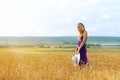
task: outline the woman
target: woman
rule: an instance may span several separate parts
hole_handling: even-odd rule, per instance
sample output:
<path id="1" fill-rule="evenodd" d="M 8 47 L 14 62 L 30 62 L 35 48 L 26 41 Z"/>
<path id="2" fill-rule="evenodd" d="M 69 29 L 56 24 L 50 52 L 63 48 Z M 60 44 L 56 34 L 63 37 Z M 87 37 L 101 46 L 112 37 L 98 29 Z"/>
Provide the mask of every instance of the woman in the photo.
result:
<path id="1" fill-rule="evenodd" d="M 88 38 L 87 31 L 85 29 L 84 25 L 82 23 L 78 23 L 78 26 L 77 26 L 79 34 L 78 39 L 78 45 L 77 50 L 77 54 L 80 54 L 80 58 L 79 63 L 80 67 L 82 65 L 84 65 L 88 64 L 87 53 L 86 46 L 87 36 Z"/>

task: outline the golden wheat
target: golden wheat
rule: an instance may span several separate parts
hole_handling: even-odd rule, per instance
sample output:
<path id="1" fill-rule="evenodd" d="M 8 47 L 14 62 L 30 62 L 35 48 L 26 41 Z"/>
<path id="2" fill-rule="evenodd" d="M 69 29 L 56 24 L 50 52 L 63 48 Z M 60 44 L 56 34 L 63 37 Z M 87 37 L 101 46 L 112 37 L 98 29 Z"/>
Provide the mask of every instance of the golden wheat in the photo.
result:
<path id="1" fill-rule="evenodd" d="M 33 48 L 35 49 L 29 48 L 0 48 L 0 80 L 120 80 L 120 54 L 116 53 L 113 54 L 102 51 L 97 54 L 97 50 L 96 53 L 91 51 L 92 50 L 87 51 L 89 52 L 88 56 L 89 60 L 89 66 L 86 66 L 82 68 L 78 67 L 74 67 L 72 61 L 71 62 L 71 58 L 73 55 L 74 51 L 70 51 L 70 49 L 66 49 L 64 52 L 65 49 L 45 49 Z"/>

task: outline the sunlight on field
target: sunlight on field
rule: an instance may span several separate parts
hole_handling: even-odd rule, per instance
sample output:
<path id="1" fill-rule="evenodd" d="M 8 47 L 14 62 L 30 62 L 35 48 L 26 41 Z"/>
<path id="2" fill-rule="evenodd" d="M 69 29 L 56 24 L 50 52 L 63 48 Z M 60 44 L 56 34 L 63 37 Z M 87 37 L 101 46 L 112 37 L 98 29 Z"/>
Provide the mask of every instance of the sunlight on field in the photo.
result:
<path id="1" fill-rule="evenodd" d="M 105 49 L 89 49 L 88 52 L 88 56 L 90 65 L 83 68 L 78 67 L 74 67 L 72 62 L 71 59 L 74 53 L 74 49 L 60 49 L 42 48 L 44 49 L 36 48 L 0 48 L 0 80 L 120 80 L 120 55 L 119 53 L 120 49 L 114 49 L 110 51 L 108 51 Z M 110 54 L 110 53 L 114 53 L 115 54 Z"/>

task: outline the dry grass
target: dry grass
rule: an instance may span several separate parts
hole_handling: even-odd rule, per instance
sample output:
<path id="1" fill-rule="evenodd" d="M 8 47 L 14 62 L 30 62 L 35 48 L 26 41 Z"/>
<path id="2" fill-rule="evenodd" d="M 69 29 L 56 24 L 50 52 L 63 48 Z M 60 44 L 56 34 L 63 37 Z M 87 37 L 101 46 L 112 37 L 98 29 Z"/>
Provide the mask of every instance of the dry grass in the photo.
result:
<path id="1" fill-rule="evenodd" d="M 74 52 L 73 50 L 69 49 L 48 49 L 30 48 L 0 48 L 0 80 L 120 80 L 120 58 L 119 49 L 115 50 L 112 50 L 114 54 L 110 54 L 110 52 L 105 49 L 99 49 L 99 51 L 92 49 L 88 50 L 89 54 L 88 53 L 89 61 L 90 65 L 83 68 L 78 67 L 74 67 L 71 61 L 71 58 Z M 98 53 L 98 54 L 95 53 L 99 52 Z M 102 54 L 103 53 L 105 54 Z"/>

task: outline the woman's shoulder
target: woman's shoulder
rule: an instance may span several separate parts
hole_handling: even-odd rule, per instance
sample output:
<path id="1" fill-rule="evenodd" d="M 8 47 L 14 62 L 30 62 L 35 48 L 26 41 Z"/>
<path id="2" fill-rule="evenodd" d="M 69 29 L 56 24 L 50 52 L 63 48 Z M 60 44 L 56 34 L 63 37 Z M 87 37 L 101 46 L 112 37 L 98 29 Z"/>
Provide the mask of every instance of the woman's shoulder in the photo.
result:
<path id="1" fill-rule="evenodd" d="M 88 34 L 86 30 L 83 32 L 84 37 L 85 36 L 89 35 Z"/>
<path id="2" fill-rule="evenodd" d="M 83 33 L 83 34 L 87 34 L 87 33 L 86 29 Z"/>

